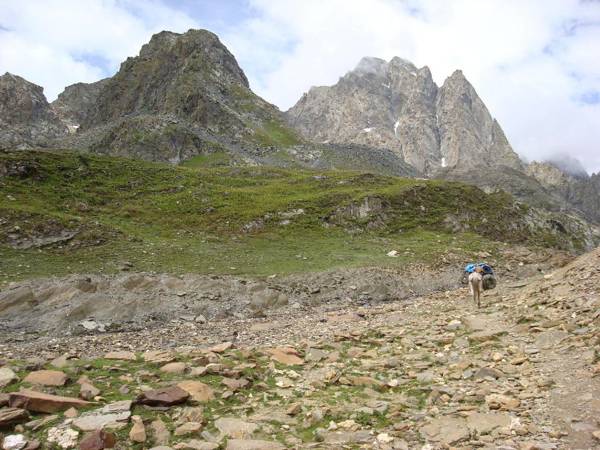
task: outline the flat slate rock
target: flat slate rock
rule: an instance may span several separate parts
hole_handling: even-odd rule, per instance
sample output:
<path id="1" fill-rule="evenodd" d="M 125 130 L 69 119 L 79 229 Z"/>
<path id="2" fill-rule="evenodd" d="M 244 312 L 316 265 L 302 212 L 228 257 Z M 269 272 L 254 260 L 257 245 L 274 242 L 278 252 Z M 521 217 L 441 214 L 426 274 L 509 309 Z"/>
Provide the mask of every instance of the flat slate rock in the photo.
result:
<path id="1" fill-rule="evenodd" d="M 191 380 L 185 380 L 177 384 L 177 386 L 187 392 L 190 396 L 191 400 L 201 403 L 205 403 L 209 401 L 214 399 L 214 392 L 212 388 L 208 385 L 199 381 Z"/>
<path id="2" fill-rule="evenodd" d="M 30 373 L 25 377 L 23 381 L 31 384 L 47 386 L 64 386 L 68 380 L 68 376 L 64 372 L 60 371 L 52 370 L 39 370 Z"/>
<path id="3" fill-rule="evenodd" d="M 53 395 L 31 390 L 22 390 L 22 391 L 11 393 L 9 399 L 9 404 L 11 407 L 20 408 L 35 412 L 51 413 L 68 409 L 69 407 L 79 408 L 91 405 L 91 403 L 77 398 Z"/>
<path id="4" fill-rule="evenodd" d="M 250 436 L 258 429 L 258 425 L 248 422 L 246 422 L 238 418 L 228 418 L 226 417 L 217 419 L 214 423 L 214 425 L 220 432 L 223 436 L 227 436 L 236 439 L 242 439 Z"/>
<path id="5" fill-rule="evenodd" d="M 472 430 L 476 431 L 480 435 L 488 434 L 498 428 L 506 428 L 511 426 L 511 418 L 508 414 L 486 413 L 473 413 L 467 417 L 467 427 Z"/>
<path id="6" fill-rule="evenodd" d="M 114 424 L 120 422 L 127 422 L 131 415 L 130 411 L 126 411 L 111 413 L 103 413 L 96 411 L 97 412 L 88 413 L 74 419 L 73 422 L 73 426 L 83 431 L 93 431 L 99 429 L 101 429 L 110 424 Z"/>
<path id="7" fill-rule="evenodd" d="M 142 404 L 153 406 L 170 406 L 186 402 L 190 395 L 187 391 L 176 386 L 142 392 L 135 402 Z"/>
<path id="8" fill-rule="evenodd" d="M 0 411 L 0 428 L 29 420 L 29 415 L 27 411 L 23 409 L 17 408 L 2 408 Z"/>
<path id="9" fill-rule="evenodd" d="M 136 356 L 133 352 L 125 351 L 117 351 L 115 352 L 110 352 L 104 355 L 105 360 L 106 359 L 113 360 L 134 361 L 136 360 Z"/>
<path id="10" fill-rule="evenodd" d="M 442 417 L 442 418 L 432 420 L 429 424 L 423 426 L 420 430 L 421 435 L 427 440 L 435 442 L 439 442 L 450 445 L 466 440 L 471 436 L 465 420 L 461 418 Z"/>
<path id="11" fill-rule="evenodd" d="M 280 347 L 274 348 L 266 349 L 265 352 L 270 355 L 271 359 L 282 364 L 287 365 L 303 365 L 305 361 L 299 357 L 297 352 L 295 349 L 287 347 Z"/>

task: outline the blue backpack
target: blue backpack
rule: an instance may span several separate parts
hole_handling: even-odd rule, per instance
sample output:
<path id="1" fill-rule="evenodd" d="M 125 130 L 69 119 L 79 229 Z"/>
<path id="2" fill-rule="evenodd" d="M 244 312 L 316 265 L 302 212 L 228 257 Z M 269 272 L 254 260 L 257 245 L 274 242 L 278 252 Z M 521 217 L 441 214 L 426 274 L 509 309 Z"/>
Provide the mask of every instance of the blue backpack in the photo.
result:
<path id="1" fill-rule="evenodd" d="M 465 268 L 465 272 L 470 273 L 474 272 L 476 267 L 479 267 L 483 269 L 484 274 L 487 274 L 494 275 L 494 272 L 491 266 L 485 263 L 475 263 L 477 264 L 470 263 L 472 264 L 468 264 Z"/>

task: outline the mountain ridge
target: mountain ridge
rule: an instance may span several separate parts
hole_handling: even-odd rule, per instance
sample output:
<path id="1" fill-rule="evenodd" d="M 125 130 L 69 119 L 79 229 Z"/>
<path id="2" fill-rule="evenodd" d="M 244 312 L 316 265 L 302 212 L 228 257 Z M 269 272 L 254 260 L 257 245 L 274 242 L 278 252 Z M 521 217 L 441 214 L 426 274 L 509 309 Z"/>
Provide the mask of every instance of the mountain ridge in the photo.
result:
<path id="1" fill-rule="evenodd" d="M 45 147 L 73 149 L 97 153 L 176 163 L 192 158 L 223 154 L 230 163 L 238 165 L 265 165 L 357 169 L 392 175 L 451 179 L 473 183 L 488 191 L 505 189 L 524 201 L 554 210 L 569 209 L 578 211 L 591 221 L 600 222 L 600 186 L 595 177 L 584 178 L 565 175 L 558 184 L 549 179 L 551 170 L 525 164 L 513 150 L 504 133 L 463 73 L 457 69 L 438 88 L 427 65 L 419 68 L 407 60 L 396 56 L 389 61 L 373 57 L 363 57 L 354 69 L 343 75 L 335 85 L 313 87 L 288 111 L 284 112 L 253 93 L 241 67 L 216 35 L 206 30 L 191 30 L 185 33 L 159 32 L 141 47 L 139 54 L 124 61 L 114 76 L 92 83 L 77 83 L 66 88 L 52 104 L 48 104 L 41 88 L 19 77 L 0 77 L 0 90 L 2 97 L 0 146 L 7 149 Z"/>

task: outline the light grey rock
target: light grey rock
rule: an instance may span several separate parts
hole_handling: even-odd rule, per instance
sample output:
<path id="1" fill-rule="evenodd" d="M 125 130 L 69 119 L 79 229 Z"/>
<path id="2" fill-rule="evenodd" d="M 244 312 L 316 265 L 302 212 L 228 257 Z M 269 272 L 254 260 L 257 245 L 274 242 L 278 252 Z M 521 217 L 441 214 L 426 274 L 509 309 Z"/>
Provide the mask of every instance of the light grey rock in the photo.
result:
<path id="1" fill-rule="evenodd" d="M 4 387 L 8 385 L 13 382 L 18 380 L 18 376 L 11 369 L 7 367 L 4 367 L 0 368 L 0 388 Z"/>
<path id="2" fill-rule="evenodd" d="M 218 429 L 223 436 L 227 436 L 232 438 L 241 439 L 251 436 L 257 429 L 258 425 L 235 418 L 219 418 L 214 422 L 214 426 Z"/>
<path id="3" fill-rule="evenodd" d="M 467 417 L 467 427 L 472 430 L 477 432 L 479 435 L 488 434 L 498 428 L 506 428 L 511 426 L 511 417 L 507 414 L 497 414 L 491 413 L 487 414 L 483 413 L 474 413 Z"/>
<path id="4" fill-rule="evenodd" d="M 395 57 L 388 62 L 378 58 L 365 57 L 361 60 L 356 68 L 345 75 L 333 86 L 327 87 L 323 86 L 311 88 L 286 114 L 290 123 L 306 137 L 319 142 L 365 145 L 369 147 L 391 149 L 422 174 L 431 175 L 442 169 L 459 167 L 466 168 L 477 166 L 507 166 L 521 170 L 522 164 L 517 155 L 512 149 L 499 125 L 492 117 L 472 86 L 460 71 L 455 71 L 440 88 L 434 83 L 428 67 L 418 68 L 408 61 Z"/>
<path id="5" fill-rule="evenodd" d="M 430 423 L 422 427 L 420 430 L 421 435 L 427 440 L 435 442 L 440 442 L 447 445 L 451 445 L 465 440 L 469 438 L 470 434 L 465 420 L 461 418 L 443 417 L 437 419 L 433 419 Z"/>
<path id="6" fill-rule="evenodd" d="M 2 446 L 2 450 L 20 450 L 24 448 L 27 444 L 27 440 L 23 434 L 12 434 L 14 435 L 9 435 L 4 438 Z"/>

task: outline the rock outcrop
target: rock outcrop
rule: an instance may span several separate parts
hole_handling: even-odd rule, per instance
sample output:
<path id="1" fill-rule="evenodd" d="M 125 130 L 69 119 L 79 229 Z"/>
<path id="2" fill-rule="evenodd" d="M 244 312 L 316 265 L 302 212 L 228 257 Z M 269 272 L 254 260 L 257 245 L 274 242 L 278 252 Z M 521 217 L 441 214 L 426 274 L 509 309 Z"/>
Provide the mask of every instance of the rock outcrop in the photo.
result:
<path id="1" fill-rule="evenodd" d="M 156 34 L 141 50 L 138 56 L 126 59 L 116 76 L 93 85 L 71 87 L 59 97 L 69 118 L 81 120 L 81 126 L 74 146 L 84 146 L 96 152 L 136 157 L 146 159 L 178 162 L 195 155 L 217 149 L 239 148 L 243 150 L 279 144 L 282 133 L 295 140 L 295 134 L 287 129 L 278 109 L 254 94 L 250 89 L 246 76 L 233 56 L 214 34 L 204 30 L 191 30 L 182 34 L 163 32 Z"/>
<path id="2" fill-rule="evenodd" d="M 422 174 L 431 175 L 441 168 L 449 167 L 468 168 L 476 166 L 506 166 L 521 170 L 522 164 L 517 155 L 511 148 L 498 123 L 494 120 L 474 89 L 461 72 L 457 70 L 440 88 L 433 82 L 430 70 L 426 67 L 418 68 L 408 61 L 396 57 L 388 62 L 377 58 L 363 58 L 355 69 L 342 77 L 335 86 L 327 87 L 313 87 L 286 114 L 289 122 L 306 137 L 317 141 L 344 144 L 362 144 L 370 147 L 391 149 Z"/>
<path id="3" fill-rule="evenodd" d="M 574 173 L 569 173 L 563 169 L 557 167 L 556 163 L 546 162 L 532 162 L 527 167 L 527 174 L 534 178 L 549 191 L 555 194 L 561 200 L 563 209 L 570 209 L 574 208 L 582 212 L 587 219 L 596 222 L 600 222 L 600 173 L 589 176 L 584 172 Z"/>
<path id="4" fill-rule="evenodd" d="M 20 149 L 38 146 L 46 146 L 49 140 L 65 134 L 67 129 L 49 105 L 43 93 L 43 88 L 8 72 L 0 77 L 0 148 L 10 149 Z"/>
<path id="5" fill-rule="evenodd" d="M 93 83 L 77 83 L 69 86 L 60 94 L 56 100 L 51 103 L 52 108 L 57 115 L 68 127 L 71 132 L 76 132 L 82 122 L 86 120 L 89 111 L 93 111 L 99 95 L 110 79 L 107 78 Z"/>

